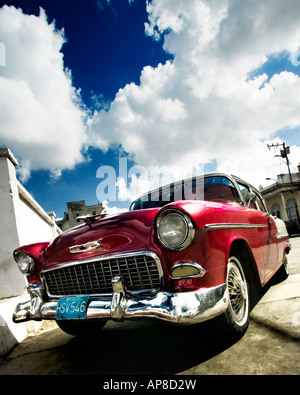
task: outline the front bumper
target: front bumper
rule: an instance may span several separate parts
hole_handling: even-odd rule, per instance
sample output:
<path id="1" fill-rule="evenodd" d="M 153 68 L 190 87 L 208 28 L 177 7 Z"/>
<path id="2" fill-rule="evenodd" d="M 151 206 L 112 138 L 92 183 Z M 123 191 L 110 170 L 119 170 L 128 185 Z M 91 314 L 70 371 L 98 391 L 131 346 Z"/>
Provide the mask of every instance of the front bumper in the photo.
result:
<path id="1" fill-rule="evenodd" d="M 127 293 L 123 281 L 119 276 L 113 279 L 113 294 L 109 297 L 91 297 L 88 305 L 86 317 L 87 320 L 98 319 L 107 319 L 119 320 L 133 318 L 156 318 L 173 323 L 184 324 L 190 324 L 199 323 L 210 319 L 222 313 L 227 309 L 229 299 L 226 284 L 221 285 L 209 288 L 202 288 L 196 291 L 180 293 L 159 292 L 153 296 L 142 296 L 134 297 Z M 31 300 L 17 305 L 13 315 L 13 321 L 16 323 L 31 320 L 56 319 L 56 311 L 57 301 L 43 301 L 44 290 L 42 286 L 29 287 L 29 291 L 31 295 Z"/>

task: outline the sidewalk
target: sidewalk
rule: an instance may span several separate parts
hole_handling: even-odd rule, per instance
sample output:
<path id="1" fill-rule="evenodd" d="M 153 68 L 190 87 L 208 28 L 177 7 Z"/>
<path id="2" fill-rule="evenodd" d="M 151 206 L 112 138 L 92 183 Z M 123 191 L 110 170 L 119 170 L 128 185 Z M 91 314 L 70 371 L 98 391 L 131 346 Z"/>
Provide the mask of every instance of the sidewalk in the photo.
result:
<path id="1" fill-rule="evenodd" d="M 285 281 L 271 287 L 262 298 L 252 311 L 250 317 L 255 321 L 296 339 L 300 339 L 300 237 L 295 238 L 291 238 L 292 249 L 288 257 L 290 275 Z"/>
<path id="2" fill-rule="evenodd" d="M 290 275 L 287 280 L 277 285 L 271 287 L 252 311 L 250 317 L 256 322 L 267 326 L 283 333 L 293 338 L 300 339 L 300 274 L 296 274 L 294 275 Z"/>

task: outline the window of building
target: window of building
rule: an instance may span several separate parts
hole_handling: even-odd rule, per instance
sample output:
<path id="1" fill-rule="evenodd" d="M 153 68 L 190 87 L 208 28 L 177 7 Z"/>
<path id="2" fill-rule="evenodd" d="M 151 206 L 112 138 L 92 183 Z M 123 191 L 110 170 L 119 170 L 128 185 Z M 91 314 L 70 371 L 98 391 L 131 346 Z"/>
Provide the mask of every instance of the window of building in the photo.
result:
<path id="1" fill-rule="evenodd" d="M 297 213 L 296 203 L 294 199 L 289 199 L 286 204 L 286 207 L 289 220 L 297 222 L 298 218 Z"/>
<path id="2" fill-rule="evenodd" d="M 278 204 L 273 204 L 271 208 L 271 213 L 272 215 L 276 215 L 277 217 L 281 219 L 281 215 L 280 208 Z"/>

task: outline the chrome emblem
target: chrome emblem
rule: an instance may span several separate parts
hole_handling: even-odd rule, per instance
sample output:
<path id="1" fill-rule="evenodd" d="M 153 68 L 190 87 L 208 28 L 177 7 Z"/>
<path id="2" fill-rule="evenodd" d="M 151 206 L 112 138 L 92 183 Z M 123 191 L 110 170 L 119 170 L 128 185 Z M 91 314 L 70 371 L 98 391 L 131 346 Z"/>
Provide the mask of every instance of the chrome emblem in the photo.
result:
<path id="1" fill-rule="evenodd" d="M 84 244 L 72 246 L 70 247 L 69 248 L 70 253 L 78 253 L 89 252 L 94 250 L 100 247 L 100 240 L 96 240 L 96 241 L 89 242 Z"/>

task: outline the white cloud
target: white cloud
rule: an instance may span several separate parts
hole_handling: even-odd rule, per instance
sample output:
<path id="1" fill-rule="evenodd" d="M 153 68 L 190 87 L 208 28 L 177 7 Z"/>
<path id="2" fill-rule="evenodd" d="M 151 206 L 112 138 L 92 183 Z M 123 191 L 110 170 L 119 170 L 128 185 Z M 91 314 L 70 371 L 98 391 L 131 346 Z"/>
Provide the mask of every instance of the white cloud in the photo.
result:
<path id="1" fill-rule="evenodd" d="M 79 94 L 73 86 L 70 71 L 64 69 L 62 47 L 66 39 L 63 31 L 57 31 L 54 24 L 49 24 L 43 11 L 39 17 L 24 15 L 21 10 L 5 6 L 0 9 L 0 37 L 5 49 L 5 67 L 0 66 L 0 144 L 8 146 L 23 157 L 20 174 L 23 179 L 28 178 L 32 169 L 50 169 L 52 179 L 59 178 L 63 169 L 72 167 L 82 160 L 81 149 L 88 144 L 106 151 L 114 144 L 119 145 L 135 159 L 136 164 L 149 168 L 153 166 L 166 166 L 179 175 L 179 169 L 210 163 L 216 158 L 218 170 L 237 174 L 258 186 L 268 177 L 275 177 L 280 172 L 286 172 L 286 167 L 267 148 L 267 142 L 273 141 L 278 131 L 300 126 L 300 79 L 298 75 L 286 71 L 273 75 L 254 73 L 269 60 L 283 55 L 297 65 L 300 44 L 299 0 L 263 0 L 221 0 L 154 0 L 147 3 L 148 23 L 144 25 L 146 34 L 157 40 L 161 39 L 165 50 L 173 55 L 174 59 L 156 67 L 145 66 L 141 72 L 139 84 L 131 83 L 120 89 L 112 103 L 100 106 L 104 97 L 94 95 L 95 113 L 88 121 Z M 291 148 L 292 171 L 296 171 L 300 156 L 299 144 Z M 131 197 L 135 187 L 133 183 L 120 191 Z M 112 5 L 111 0 L 99 1 L 99 5 Z M 122 179 L 117 187 L 122 188 Z"/>
<path id="2" fill-rule="evenodd" d="M 20 174 L 23 180 L 28 178 L 31 169 L 52 169 L 52 175 L 57 177 L 62 169 L 72 167 L 82 160 L 81 149 L 86 140 L 84 120 L 84 112 L 81 108 L 79 96 L 72 84 L 70 72 L 64 69 L 63 56 L 61 49 L 65 41 L 64 32 L 56 30 L 54 23 L 48 24 L 45 13 L 42 9 L 39 17 L 23 14 L 21 10 L 13 7 L 3 6 L 0 10 L 0 37 L 6 48 L 6 66 L 0 68 L 0 141 L 2 145 L 6 145 L 21 156 L 21 167 Z"/>
<path id="3" fill-rule="evenodd" d="M 126 212 L 129 210 L 125 208 L 120 208 L 116 206 L 110 206 L 110 203 L 107 201 L 103 201 L 102 204 L 104 208 L 105 211 L 103 212 L 106 214 L 112 215 L 120 213 Z"/>
<path id="4" fill-rule="evenodd" d="M 300 126 L 300 77 L 288 71 L 273 75 L 262 74 L 249 79 L 249 75 L 260 68 L 270 57 L 289 53 L 294 54 L 300 43 L 300 29 L 299 20 L 300 4 L 298 0 L 286 2 L 279 0 L 242 0 L 211 1 L 191 0 L 154 0 L 146 4 L 149 20 L 145 27 L 146 33 L 157 40 L 162 38 L 165 51 L 174 55 L 174 60 L 154 67 L 147 66 L 142 69 L 139 86 L 132 83 L 119 90 L 108 111 L 103 110 L 96 113 L 89 123 L 89 133 L 92 143 L 105 150 L 113 143 L 121 143 L 125 151 L 133 154 L 137 164 L 144 165 L 190 166 L 217 160 L 218 169 L 235 173 L 258 185 L 264 182 L 265 177 L 276 177 L 278 163 L 267 149 L 267 141 L 274 137 L 278 130 Z M 299 161 L 300 147 L 293 147 L 292 152 L 298 152 L 289 159 Z M 295 169 L 298 163 L 292 163 Z"/>

